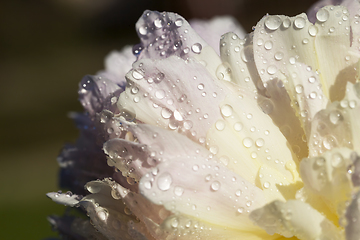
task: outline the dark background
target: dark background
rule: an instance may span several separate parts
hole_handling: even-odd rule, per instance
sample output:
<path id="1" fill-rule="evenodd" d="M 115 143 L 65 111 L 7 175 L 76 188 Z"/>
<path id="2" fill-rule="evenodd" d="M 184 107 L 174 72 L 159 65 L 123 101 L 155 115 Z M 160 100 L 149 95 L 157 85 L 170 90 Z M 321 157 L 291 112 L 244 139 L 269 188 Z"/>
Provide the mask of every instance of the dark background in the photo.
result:
<path id="1" fill-rule="evenodd" d="M 55 236 L 46 220 L 46 216 L 54 213 L 61 214 L 64 208 L 46 198 L 45 193 L 58 190 L 57 181 L 58 168 L 56 158 L 64 142 L 75 142 L 78 132 L 67 116 L 68 111 L 82 111 L 77 99 L 78 83 L 85 74 L 94 74 L 103 68 L 103 59 L 112 49 L 120 50 L 124 45 L 138 43 L 134 28 L 135 22 L 145 9 L 177 12 L 187 18 L 207 18 L 220 14 L 233 14 L 248 32 L 264 14 L 282 14 L 292 16 L 305 11 L 313 4 L 314 0 L 297 1 L 283 0 L 279 1 L 257 0 L 245 0 L 241 1 L 229 0 L 201 0 L 171 1 L 129 0 L 125 1 L 107 0 L 9 0 L 0 2 L 0 127 L 0 239 L 42 239 L 46 237 Z"/>

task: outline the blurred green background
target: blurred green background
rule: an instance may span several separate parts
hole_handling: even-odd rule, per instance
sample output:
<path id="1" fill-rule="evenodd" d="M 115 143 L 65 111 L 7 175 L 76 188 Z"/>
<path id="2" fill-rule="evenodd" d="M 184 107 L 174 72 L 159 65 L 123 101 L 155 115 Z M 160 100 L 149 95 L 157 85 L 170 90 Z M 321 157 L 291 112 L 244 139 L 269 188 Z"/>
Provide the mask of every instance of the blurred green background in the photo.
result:
<path id="1" fill-rule="evenodd" d="M 265 13 L 293 15 L 306 11 L 314 1 L 310 0 L 303 1 L 229 0 L 180 0 L 176 1 L 156 0 L 152 1 L 148 0 L 119 1 L 115 0 L 13 0 L 0 2 L 0 119 L 1 123 L 0 152 L 0 239 L 41 239 L 58 235 L 52 231 L 46 219 L 46 215 L 63 213 L 64 208 L 46 198 L 45 193 L 58 190 L 57 181 L 58 168 L 56 158 L 64 142 L 75 142 L 78 132 L 67 116 L 68 111 L 82 111 L 77 99 L 78 83 L 84 75 L 95 73 L 103 68 L 103 59 L 112 49 L 120 50 L 124 45 L 138 43 L 134 28 L 135 22 L 145 9 L 177 12 L 187 18 L 207 18 L 219 14 L 233 14 L 248 32 Z"/>

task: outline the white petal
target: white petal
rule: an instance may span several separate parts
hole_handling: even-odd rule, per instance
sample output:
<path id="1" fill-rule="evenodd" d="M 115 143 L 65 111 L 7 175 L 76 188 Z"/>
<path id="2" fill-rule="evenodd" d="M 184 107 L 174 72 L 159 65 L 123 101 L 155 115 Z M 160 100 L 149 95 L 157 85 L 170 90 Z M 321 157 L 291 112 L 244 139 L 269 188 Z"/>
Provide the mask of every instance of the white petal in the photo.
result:
<path id="1" fill-rule="evenodd" d="M 240 38 L 234 33 L 228 33 L 223 35 L 220 41 L 220 51 L 221 55 L 222 65 L 218 67 L 217 74 L 218 79 L 223 80 L 231 81 L 248 90 L 249 91 L 256 91 L 256 86 L 260 79 L 257 69 L 254 63 L 253 44 L 252 40 L 253 34 L 247 35 L 244 40 Z M 261 80 L 260 82 L 261 86 L 262 84 Z"/>
<path id="2" fill-rule="evenodd" d="M 201 143 L 204 143 L 207 130 L 221 114 L 218 111 L 214 106 L 218 106 L 220 101 L 224 98 L 225 94 L 221 84 L 209 73 L 203 65 L 190 59 L 187 61 L 177 57 L 173 56 L 162 60 L 144 59 L 138 61 L 133 65 L 134 69 L 127 74 L 128 86 L 125 91 L 121 94 L 118 104 L 119 109 L 132 110 L 136 113 L 136 118 L 142 122 L 181 132 L 190 138 Z"/>
<path id="3" fill-rule="evenodd" d="M 340 232 L 333 223 L 332 223 L 321 214 L 306 203 L 295 200 L 290 200 L 286 202 L 275 201 L 263 207 L 252 212 L 250 218 L 257 224 L 267 231 L 268 234 L 278 233 L 286 237 L 296 236 L 299 240 L 320 239 L 343 239 Z"/>
<path id="4" fill-rule="evenodd" d="M 261 206 L 265 203 L 262 191 L 241 177 L 229 170 L 220 163 L 210 158 L 206 159 L 195 156 L 188 158 L 181 157 L 159 164 L 157 167 L 156 175 L 149 173 L 142 178 L 139 185 L 140 192 L 155 204 L 162 204 L 167 209 L 175 213 L 179 213 L 191 216 L 205 222 L 227 227 L 231 229 L 245 229 L 250 232 L 255 228 L 248 218 L 248 212 Z"/>

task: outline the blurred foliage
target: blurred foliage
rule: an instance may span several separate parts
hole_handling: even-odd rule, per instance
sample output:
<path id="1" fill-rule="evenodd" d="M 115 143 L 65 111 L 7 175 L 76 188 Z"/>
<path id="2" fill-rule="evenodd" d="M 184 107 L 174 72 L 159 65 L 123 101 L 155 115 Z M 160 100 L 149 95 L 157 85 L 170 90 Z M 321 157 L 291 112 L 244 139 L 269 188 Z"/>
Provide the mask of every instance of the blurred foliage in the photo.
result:
<path id="1" fill-rule="evenodd" d="M 85 74 L 94 74 L 103 68 L 103 59 L 113 49 L 120 49 L 126 44 L 133 44 L 137 42 L 134 26 L 137 19 L 145 9 L 153 9 L 178 12 L 187 18 L 196 17 L 210 17 L 217 13 L 234 13 L 248 32 L 265 13 L 293 15 L 304 11 L 312 4 L 313 0 L 301 1 L 230 0 L 222 1 L 206 1 L 202 0 L 190 1 L 141 0 L 127 1 L 107 0 L 107 6 L 80 5 L 100 1 L 64 0 L 11 0 L 0 3 L 0 76 L 1 81 L 0 94 L 1 147 L 0 152 L 0 214 L 0 239 L 40 239 L 55 236 L 46 220 L 46 216 L 52 214 L 61 214 L 65 209 L 46 198 L 45 193 L 58 190 L 56 157 L 65 141 L 75 142 L 78 132 L 67 117 L 68 111 L 82 111 L 77 99 L 77 84 Z M 230 8 L 233 4 L 237 8 Z"/>

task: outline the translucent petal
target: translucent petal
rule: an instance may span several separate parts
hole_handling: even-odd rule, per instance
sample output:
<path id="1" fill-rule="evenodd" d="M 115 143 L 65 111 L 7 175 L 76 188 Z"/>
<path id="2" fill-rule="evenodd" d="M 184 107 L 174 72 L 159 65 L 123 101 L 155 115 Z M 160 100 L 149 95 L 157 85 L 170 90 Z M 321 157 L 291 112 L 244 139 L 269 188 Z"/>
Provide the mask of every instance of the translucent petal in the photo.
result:
<path id="1" fill-rule="evenodd" d="M 218 106 L 220 101 L 224 98 L 225 94 L 221 83 L 215 80 L 202 64 L 192 60 L 185 61 L 177 57 L 173 56 L 162 60 L 144 59 L 136 62 L 133 66 L 134 69 L 127 74 L 128 83 L 128 87 L 121 95 L 118 104 L 119 110 L 134 112 L 136 118 L 142 122 L 181 132 L 197 142 L 204 143 L 207 130 L 221 114 L 213 106 Z M 208 104 L 201 104 L 205 101 Z"/>
<path id="2" fill-rule="evenodd" d="M 260 79 L 257 69 L 254 63 L 253 44 L 252 40 L 253 34 L 249 34 L 243 39 L 239 38 L 235 33 L 230 32 L 223 35 L 220 41 L 220 51 L 221 55 L 222 65 L 218 67 L 217 71 L 217 75 L 218 79 L 231 81 L 248 90 L 249 91 L 256 91 L 256 85 Z M 260 81 L 261 85 L 263 83 Z"/>
<path id="3" fill-rule="evenodd" d="M 47 196 L 57 203 L 60 204 L 67 206 L 73 207 L 77 205 L 82 197 L 82 196 L 77 195 L 70 192 L 64 193 L 55 192 L 51 192 L 46 194 Z"/>
<path id="4" fill-rule="evenodd" d="M 357 192 L 352 198 L 352 199 L 349 205 L 346 210 L 345 217 L 346 224 L 345 229 L 346 240 L 355 240 L 359 239 L 360 235 L 359 220 L 360 222 L 360 192 Z"/>
<path id="5" fill-rule="evenodd" d="M 249 212 L 265 204 L 265 200 L 262 191 L 238 175 L 232 172 L 215 159 L 211 158 L 202 158 L 195 155 L 188 158 L 181 157 L 159 164 L 157 167 L 156 175 L 149 173 L 142 178 L 139 185 L 140 193 L 151 201 L 156 204 L 161 204 L 167 209 L 172 212 L 191 216 L 199 220 L 231 229 L 246 229 L 246 231 L 251 231 L 256 229 L 248 218 Z"/>
<path id="6" fill-rule="evenodd" d="M 294 236 L 301 240 L 318 239 L 343 239 L 341 232 L 324 216 L 313 208 L 308 204 L 297 200 L 290 200 L 286 202 L 275 201 L 263 207 L 252 212 L 250 218 L 258 225 L 267 231 L 267 233 L 271 235 L 277 233 L 282 235 L 288 238 Z"/>
<path id="7" fill-rule="evenodd" d="M 237 21 L 236 19 L 230 16 L 219 16 L 209 20 L 203 20 L 195 19 L 190 21 L 190 25 L 196 32 L 202 38 L 219 54 L 219 38 L 224 34 L 230 32 L 234 32 L 238 36 L 242 38 L 245 36 L 246 32 Z"/>

